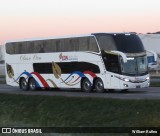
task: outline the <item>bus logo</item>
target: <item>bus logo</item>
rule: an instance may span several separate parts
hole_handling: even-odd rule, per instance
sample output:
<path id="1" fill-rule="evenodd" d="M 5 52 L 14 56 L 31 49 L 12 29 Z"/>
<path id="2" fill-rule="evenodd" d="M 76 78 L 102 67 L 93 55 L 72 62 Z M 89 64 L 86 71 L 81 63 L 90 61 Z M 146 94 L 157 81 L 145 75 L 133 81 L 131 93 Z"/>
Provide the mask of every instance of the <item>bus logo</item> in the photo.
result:
<path id="1" fill-rule="evenodd" d="M 59 59 L 62 61 L 78 61 L 78 57 L 75 55 L 71 55 L 67 56 L 69 55 L 64 55 L 61 53 L 60 52 Z"/>
<path id="2" fill-rule="evenodd" d="M 59 56 L 59 59 L 63 61 L 68 60 L 68 56 L 66 56 L 61 53 Z"/>

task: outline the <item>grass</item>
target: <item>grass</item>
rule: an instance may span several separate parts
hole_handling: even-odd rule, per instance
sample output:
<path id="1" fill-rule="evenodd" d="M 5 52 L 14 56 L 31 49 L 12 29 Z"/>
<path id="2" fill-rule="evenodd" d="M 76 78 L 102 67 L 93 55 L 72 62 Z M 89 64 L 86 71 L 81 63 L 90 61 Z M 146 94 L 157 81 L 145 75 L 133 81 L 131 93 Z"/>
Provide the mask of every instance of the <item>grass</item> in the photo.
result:
<path id="1" fill-rule="evenodd" d="M 150 85 L 152 87 L 160 87 L 160 82 L 151 82 Z"/>
<path id="2" fill-rule="evenodd" d="M 61 97 L 53 96 L 55 97 L 47 96 L 30 96 L 18 95 L 0 94 L 0 126 L 53 126 L 51 127 L 58 126 L 62 127 L 71 126 L 79 126 L 110 127 L 152 127 L 156 127 L 160 126 L 160 117 L 159 119 L 160 111 L 160 107 L 159 100 L 121 100 L 113 99 L 91 98 L 75 98 Z"/>
<path id="3" fill-rule="evenodd" d="M 80 127 L 78 126 L 91 127 L 160 127 L 160 117 L 159 119 L 160 111 L 160 100 L 121 100 L 117 99 L 89 98 L 76 98 L 70 97 L 48 96 L 32 96 L 22 95 L 0 94 L 0 126 L 11 127 L 45 127 Z M 101 133 L 102 134 L 88 134 L 90 133 L 82 134 L 58 134 L 38 134 L 41 136 L 58 136 L 100 136 L 98 135 L 105 136 L 127 136 L 130 134 L 113 134 L 109 133 L 105 134 Z M 19 134 L 11 134 L 15 136 Z"/>

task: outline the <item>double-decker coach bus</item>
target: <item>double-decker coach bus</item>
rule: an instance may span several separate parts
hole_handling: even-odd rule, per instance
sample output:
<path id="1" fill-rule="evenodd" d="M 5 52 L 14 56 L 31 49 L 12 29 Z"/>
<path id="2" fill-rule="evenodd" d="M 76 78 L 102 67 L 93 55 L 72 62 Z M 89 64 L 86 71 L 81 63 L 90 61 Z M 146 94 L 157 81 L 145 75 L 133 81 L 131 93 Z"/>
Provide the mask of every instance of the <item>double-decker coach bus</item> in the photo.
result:
<path id="1" fill-rule="evenodd" d="M 6 58 L 5 64 L 6 66 L 6 81 L 8 85 L 14 86 L 18 86 L 24 90 L 35 90 L 38 88 L 79 88 L 86 92 L 90 92 L 94 89 L 98 92 L 104 92 L 105 89 L 118 89 L 123 90 L 133 88 L 139 88 L 148 87 L 150 82 L 147 66 L 147 59 L 146 52 L 141 41 L 138 36 L 134 33 L 91 33 L 93 34 L 75 36 L 65 37 L 58 37 L 39 39 L 34 39 L 17 41 L 13 41 L 7 42 L 5 46 L 6 52 L 5 56 Z"/>

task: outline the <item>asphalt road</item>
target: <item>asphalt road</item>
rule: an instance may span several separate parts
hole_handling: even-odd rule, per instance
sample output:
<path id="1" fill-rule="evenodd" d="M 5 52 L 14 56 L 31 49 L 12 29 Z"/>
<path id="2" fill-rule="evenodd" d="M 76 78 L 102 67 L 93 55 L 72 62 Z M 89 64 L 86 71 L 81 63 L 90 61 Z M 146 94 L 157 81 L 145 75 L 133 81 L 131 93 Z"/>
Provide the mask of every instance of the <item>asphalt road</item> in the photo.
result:
<path id="1" fill-rule="evenodd" d="M 81 92 L 80 90 L 49 90 L 31 91 L 25 91 L 21 90 L 17 87 L 13 87 L 2 84 L 0 84 L 0 93 L 16 94 L 29 95 L 41 95 L 54 96 L 58 96 L 75 97 L 91 97 L 108 98 L 125 99 L 160 99 L 160 87 L 153 87 L 137 89 L 130 89 L 129 91 L 125 92 L 118 91 L 118 90 L 111 92 L 106 91 L 105 93 L 98 93 L 94 92 L 90 93 Z"/>

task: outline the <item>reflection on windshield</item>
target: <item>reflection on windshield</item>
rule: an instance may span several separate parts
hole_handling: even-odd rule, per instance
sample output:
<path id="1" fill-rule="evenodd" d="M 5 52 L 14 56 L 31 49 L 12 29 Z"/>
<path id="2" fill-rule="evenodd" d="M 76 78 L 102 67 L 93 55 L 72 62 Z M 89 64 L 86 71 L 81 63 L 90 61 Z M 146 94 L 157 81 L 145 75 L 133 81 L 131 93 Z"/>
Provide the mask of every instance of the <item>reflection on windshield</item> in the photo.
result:
<path id="1" fill-rule="evenodd" d="M 137 57 L 137 62 L 138 72 L 141 73 L 145 73 L 147 70 L 147 58 L 145 57 Z"/>
<path id="2" fill-rule="evenodd" d="M 122 73 L 129 74 L 142 74 L 147 72 L 147 60 L 146 56 L 141 57 L 129 58 L 127 60 L 127 63 L 124 63 L 121 57 L 121 62 L 122 66 L 121 64 L 122 72 Z"/>

